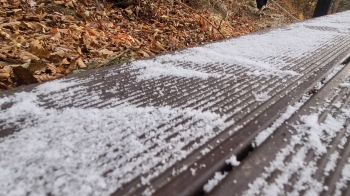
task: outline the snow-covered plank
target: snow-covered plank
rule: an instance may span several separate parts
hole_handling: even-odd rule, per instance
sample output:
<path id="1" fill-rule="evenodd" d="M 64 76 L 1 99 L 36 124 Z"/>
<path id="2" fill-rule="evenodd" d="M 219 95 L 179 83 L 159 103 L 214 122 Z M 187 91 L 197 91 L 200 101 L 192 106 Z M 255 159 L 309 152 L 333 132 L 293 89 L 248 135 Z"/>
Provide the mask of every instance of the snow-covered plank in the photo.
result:
<path id="1" fill-rule="evenodd" d="M 42 194 L 65 195 L 93 195 L 156 194 L 163 195 L 164 191 L 176 195 L 192 194 L 201 190 L 205 183 L 226 165 L 226 161 L 235 156 L 239 159 L 251 148 L 251 144 L 256 136 L 281 116 L 288 106 L 298 102 L 301 97 L 334 70 L 349 54 L 350 29 L 349 12 L 320 18 L 261 33 L 223 41 L 152 58 L 87 72 L 40 85 L 33 85 L 0 93 L 0 109 L 0 195 L 38 195 Z"/>
<path id="2" fill-rule="evenodd" d="M 249 156 L 241 162 L 239 166 L 234 168 L 227 176 L 209 195 L 304 195 L 348 195 L 350 180 L 350 158 L 350 89 L 347 85 L 350 81 L 350 62 L 346 65 L 339 66 L 338 72 L 335 77 L 318 85 L 319 91 L 313 95 L 309 94 L 301 102 L 306 103 L 302 106 L 295 105 L 296 110 L 291 113 L 289 118 L 278 127 L 273 134 L 257 146 Z"/>

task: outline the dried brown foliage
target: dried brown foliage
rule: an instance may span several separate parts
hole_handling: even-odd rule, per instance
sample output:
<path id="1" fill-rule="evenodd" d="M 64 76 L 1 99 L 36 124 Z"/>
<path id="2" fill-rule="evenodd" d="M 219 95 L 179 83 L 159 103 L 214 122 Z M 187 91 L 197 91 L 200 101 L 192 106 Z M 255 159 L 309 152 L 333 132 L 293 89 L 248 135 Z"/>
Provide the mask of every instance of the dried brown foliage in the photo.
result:
<path id="1" fill-rule="evenodd" d="M 247 10 L 235 1 L 224 1 L 208 0 L 213 8 L 224 8 L 225 13 L 217 10 L 218 14 L 213 13 L 209 10 L 191 7 L 181 1 L 173 0 L 141 0 L 133 1 L 122 8 L 116 6 L 111 2 L 92 0 L 0 0 L 0 66 L 0 89 L 8 89 L 18 86 L 38 82 L 43 82 L 62 77 L 71 73 L 118 63 L 127 60 L 147 57 L 167 52 L 194 46 L 212 41 L 240 35 L 259 30 L 268 26 L 263 27 L 256 25 L 261 21 L 261 17 L 253 13 L 245 13 Z"/>

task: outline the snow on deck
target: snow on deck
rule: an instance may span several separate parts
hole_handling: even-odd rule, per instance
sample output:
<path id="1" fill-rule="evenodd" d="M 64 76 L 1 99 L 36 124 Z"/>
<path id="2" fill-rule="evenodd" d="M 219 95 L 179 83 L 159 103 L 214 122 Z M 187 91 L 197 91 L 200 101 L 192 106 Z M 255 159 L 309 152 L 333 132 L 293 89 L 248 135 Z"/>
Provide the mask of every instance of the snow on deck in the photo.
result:
<path id="1" fill-rule="evenodd" d="M 290 124 L 290 130 L 293 134 L 285 147 L 279 150 L 274 159 L 270 163 L 253 183 L 249 184 L 249 189 L 243 195 L 249 196 L 258 195 L 299 195 L 303 193 L 306 195 L 320 195 L 323 191 L 330 195 L 345 195 L 341 192 L 347 190 L 350 179 L 349 161 L 348 160 L 349 154 L 348 150 L 343 150 L 349 148 L 348 140 L 350 135 L 350 128 L 349 124 L 350 116 L 350 107 L 349 103 L 350 97 L 350 90 L 346 89 L 341 89 L 341 85 L 334 91 L 327 95 L 328 102 L 323 103 L 321 99 L 318 107 L 305 108 L 304 111 L 311 110 L 309 114 L 301 115 L 299 120 Z M 341 169 L 341 176 L 337 179 L 334 172 L 337 169 Z M 349 76 L 349 72 L 344 73 Z M 336 185 L 334 188 L 328 187 Z M 336 180 L 332 182 L 332 178 Z M 350 76 L 347 80 L 349 82 Z M 342 161 L 347 163 L 341 163 Z"/>
<path id="2" fill-rule="evenodd" d="M 57 195 L 90 195 L 109 194 L 138 175 L 152 171 L 154 176 L 177 161 L 185 157 L 190 151 L 181 150 L 186 144 L 201 136 L 201 140 L 195 145 L 201 145 L 215 134 L 214 127 L 224 128 L 225 124 L 219 115 L 209 112 L 203 112 L 189 108 L 183 109 L 164 107 L 137 107 L 124 103 L 116 107 L 100 109 L 94 108 L 71 108 L 57 109 L 40 107 L 40 103 L 37 98 L 37 94 L 45 95 L 45 88 L 40 85 L 35 93 L 19 93 L 12 97 L 5 98 L 4 103 L 9 102 L 14 104 L 0 115 L 0 119 L 8 119 L 6 125 L 17 126 L 20 131 L 6 138 L 0 138 L 0 150 L 1 154 L 0 167 L 0 174 L 1 190 L 4 195 L 25 195 L 28 191 L 37 194 L 43 194 L 47 192 Z M 169 131 L 166 130 L 175 125 L 177 118 L 192 118 L 188 122 Z M 169 141 L 164 140 L 170 135 L 179 132 L 179 136 L 173 138 Z M 155 167 L 159 162 L 165 163 L 161 166 Z M 113 172 L 102 175 L 109 170 Z"/>
<path id="3" fill-rule="evenodd" d="M 178 161 L 184 159 L 196 149 L 201 148 L 208 141 L 283 90 L 287 85 L 296 83 L 318 67 L 326 66 L 327 59 L 321 62 L 314 58 L 315 63 L 311 66 L 304 61 L 317 53 L 316 49 L 335 48 L 329 57 L 337 53 L 337 46 L 348 47 L 350 27 L 350 11 L 339 15 L 333 15 L 272 30 L 263 34 L 254 34 L 181 51 L 144 60 L 139 60 L 106 70 L 90 72 L 88 76 L 78 76 L 42 84 L 27 92 L 13 93 L 9 92 L 0 99 L 0 128 L 4 130 L 15 130 L 15 133 L 6 135 L 0 139 L 0 195 L 43 195 L 47 194 L 60 195 L 106 195 L 111 194 L 136 178 L 140 179 L 139 185 L 149 185 L 151 180 L 155 178 Z M 309 148 L 320 147 L 319 152 L 323 152 L 318 140 L 310 144 Z M 314 118 L 305 116 L 305 123 L 313 123 Z"/>
<path id="4" fill-rule="evenodd" d="M 350 154 L 350 107 L 349 103 L 350 99 L 350 89 L 343 86 L 350 81 L 350 62 L 345 65 L 335 66 L 333 71 L 327 76 L 323 82 L 316 85 L 318 91 L 314 94 L 308 93 L 304 95 L 302 99 L 293 106 L 287 108 L 285 113 L 256 137 L 255 142 L 256 147 L 250 155 L 240 163 L 239 167 L 231 172 L 222 179 L 222 185 L 209 195 L 233 194 L 250 196 L 261 195 L 348 195 L 348 185 L 350 182 L 349 158 Z"/>

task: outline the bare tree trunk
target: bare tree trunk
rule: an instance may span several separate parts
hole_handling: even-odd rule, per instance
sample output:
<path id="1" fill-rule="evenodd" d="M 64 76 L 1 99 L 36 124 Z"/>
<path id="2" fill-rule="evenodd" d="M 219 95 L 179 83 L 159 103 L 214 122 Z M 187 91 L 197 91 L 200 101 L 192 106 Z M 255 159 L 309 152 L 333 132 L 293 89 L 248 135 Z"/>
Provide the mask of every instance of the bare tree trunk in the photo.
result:
<path id="1" fill-rule="evenodd" d="M 335 2 L 333 6 L 332 13 L 336 13 L 338 9 L 339 5 L 341 1 L 342 0 L 335 0 Z"/>

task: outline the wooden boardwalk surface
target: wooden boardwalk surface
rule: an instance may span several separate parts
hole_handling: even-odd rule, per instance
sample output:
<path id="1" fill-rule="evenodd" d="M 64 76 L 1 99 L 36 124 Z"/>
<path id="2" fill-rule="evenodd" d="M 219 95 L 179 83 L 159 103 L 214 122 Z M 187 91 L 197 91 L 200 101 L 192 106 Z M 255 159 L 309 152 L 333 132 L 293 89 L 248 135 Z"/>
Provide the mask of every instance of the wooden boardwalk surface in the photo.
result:
<path id="1" fill-rule="evenodd" d="M 27 86 L 0 93 L 0 195 L 194 195 L 198 194 L 221 195 L 348 195 L 350 178 L 350 145 L 349 138 L 350 106 L 349 102 L 350 90 L 350 12 L 348 11 L 250 35 L 193 48 L 169 54 L 86 72 L 44 84 Z"/>

